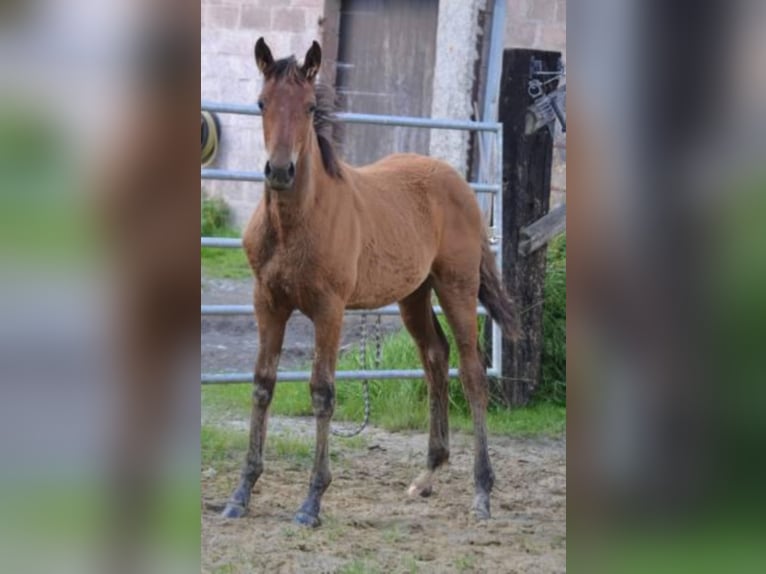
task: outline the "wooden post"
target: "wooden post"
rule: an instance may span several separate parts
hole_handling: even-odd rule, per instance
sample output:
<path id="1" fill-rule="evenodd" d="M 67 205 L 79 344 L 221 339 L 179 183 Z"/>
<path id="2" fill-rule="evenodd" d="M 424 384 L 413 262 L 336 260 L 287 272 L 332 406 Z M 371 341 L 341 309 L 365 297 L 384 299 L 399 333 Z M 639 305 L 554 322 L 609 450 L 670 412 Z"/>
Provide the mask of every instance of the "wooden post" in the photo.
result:
<path id="1" fill-rule="evenodd" d="M 553 140 L 549 130 L 543 129 L 525 136 L 525 118 L 528 106 L 533 102 L 527 90 L 533 60 L 540 62 L 542 72 L 557 72 L 561 53 L 535 50 L 512 49 L 504 51 L 503 68 L 500 90 L 499 119 L 503 124 L 503 205 L 502 240 L 504 281 L 514 299 L 521 318 L 522 336 L 516 344 L 504 339 L 502 355 L 503 380 L 496 382 L 494 392 L 506 406 L 517 406 L 526 404 L 539 380 L 541 370 L 543 293 L 546 267 L 546 250 L 541 249 L 525 255 L 519 255 L 519 243 L 522 239 L 521 230 L 548 213 L 549 203 Z M 556 80 L 546 85 L 546 93 L 556 89 L 557 85 Z M 550 79 L 550 75 L 537 76 L 544 81 Z"/>

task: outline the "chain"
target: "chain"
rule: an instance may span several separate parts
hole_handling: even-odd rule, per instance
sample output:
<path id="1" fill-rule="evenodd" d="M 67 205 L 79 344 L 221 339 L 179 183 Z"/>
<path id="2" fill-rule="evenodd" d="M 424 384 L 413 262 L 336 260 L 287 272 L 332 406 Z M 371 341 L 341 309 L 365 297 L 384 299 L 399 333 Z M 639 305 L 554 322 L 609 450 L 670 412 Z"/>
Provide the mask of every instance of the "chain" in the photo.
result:
<path id="1" fill-rule="evenodd" d="M 358 435 L 365 429 L 369 422 L 370 416 L 370 405 L 369 382 L 367 378 L 362 380 L 362 386 L 364 405 L 364 418 L 360 425 L 355 429 L 348 430 L 331 428 L 332 435 L 344 438 L 350 438 Z M 373 333 L 374 337 L 375 349 L 374 366 L 375 370 L 379 370 L 382 360 L 381 315 L 377 313 L 375 327 Z M 366 314 L 362 314 L 360 323 L 361 333 L 359 348 L 360 368 L 365 371 L 367 362 L 367 335 Z"/>

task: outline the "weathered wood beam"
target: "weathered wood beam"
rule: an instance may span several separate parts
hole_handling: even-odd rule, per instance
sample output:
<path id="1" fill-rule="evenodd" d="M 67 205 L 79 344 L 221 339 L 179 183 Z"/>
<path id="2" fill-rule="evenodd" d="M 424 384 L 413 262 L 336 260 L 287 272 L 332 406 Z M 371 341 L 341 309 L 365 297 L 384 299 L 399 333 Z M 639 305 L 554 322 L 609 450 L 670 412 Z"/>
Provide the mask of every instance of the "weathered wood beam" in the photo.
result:
<path id="1" fill-rule="evenodd" d="M 547 214 L 531 224 L 523 228 L 520 233 L 520 240 L 518 248 L 520 255 L 525 256 L 536 251 L 548 243 L 553 237 L 566 230 L 566 204 L 562 204 L 552 210 Z"/>

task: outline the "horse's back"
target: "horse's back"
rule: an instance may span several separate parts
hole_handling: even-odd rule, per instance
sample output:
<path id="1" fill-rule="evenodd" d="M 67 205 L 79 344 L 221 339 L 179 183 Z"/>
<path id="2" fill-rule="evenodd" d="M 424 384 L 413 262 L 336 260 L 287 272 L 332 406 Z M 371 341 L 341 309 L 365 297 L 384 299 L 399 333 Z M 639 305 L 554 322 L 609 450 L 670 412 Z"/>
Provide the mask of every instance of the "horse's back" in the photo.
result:
<path id="1" fill-rule="evenodd" d="M 398 300 L 410 293 L 424 281 L 436 266 L 447 264 L 461 269 L 475 266 L 478 273 L 483 233 L 482 217 L 473 191 L 460 174 L 448 164 L 437 159 L 415 154 L 395 154 L 384 158 L 373 164 L 351 170 L 348 179 L 357 194 L 364 247 L 359 264 L 360 278 L 360 291 L 377 294 L 370 299 L 358 292 L 353 305 L 365 306 L 374 302 Z"/>
<path id="2" fill-rule="evenodd" d="M 405 203 L 420 202 L 426 198 L 442 208 L 454 205 L 469 215 L 480 217 L 478 206 L 473 191 L 458 171 L 444 161 L 413 153 L 401 153 L 387 156 L 376 162 L 354 170 L 365 183 L 360 188 L 361 193 L 373 194 L 384 202 L 396 197 Z"/>
<path id="3" fill-rule="evenodd" d="M 440 243 L 452 236 L 474 248 L 475 238 L 480 243 L 484 235 L 483 218 L 474 192 L 460 173 L 446 162 L 418 154 L 407 153 L 390 155 L 374 163 L 355 170 L 367 184 L 361 187 L 362 193 L 384 210 L 393 203 L 400 217 L 418 219 L 418 225 L 432 228 L 439 238 Z"/>

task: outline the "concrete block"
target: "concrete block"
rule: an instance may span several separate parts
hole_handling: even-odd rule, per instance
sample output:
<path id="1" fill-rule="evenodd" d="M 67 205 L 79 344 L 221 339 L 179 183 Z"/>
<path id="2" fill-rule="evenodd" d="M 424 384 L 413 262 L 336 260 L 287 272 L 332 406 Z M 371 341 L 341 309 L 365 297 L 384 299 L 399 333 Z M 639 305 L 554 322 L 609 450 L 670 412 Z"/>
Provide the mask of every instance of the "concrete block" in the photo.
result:
<path id="1" fill-rule="evenodd" d="M 445 0 L 439 4 L 437 31 L 437 46 L 431 117 L 467 119 L 472 115 L 471 89 L 474 80 L 473 76 L 474 64 L 479 55 L 476 46 L 475 38 L 479 31 L 477 22 L 479 10 L 483 4 L 477 0 Z M 465 173 L 468 148 L 468 132 L 433 130 L 431 134 L 429 150 L 430 155 L 446 161 L 461 173 Z"/>
<path id="2" fill-rule="evenodd" d="M 536 22 L 515 22 L 508 20 L 504 42 L 506 48 L 538 48 L 541 35 L 540 31 L 541 25 Z"/>
<path id="3" fill-rule="evenodd" d="M 321 41 L 321 38 L 318 33 L 309 29 L 302 33 L 294 34 L 290 34 L 290 44 L 291 48 L 290 53 L 294 54 L 300 63 L 302 61 L 308 49 L 309 49 L 313 40 Z"/>
<path id="4" fill-rule="evenodd" d="M 566 24 L 566 0 L 558 0 L 557 4 L 556 17 L 556 21 L 561 23 Z"/>
<path id="5" fill-rule="evenodd" d="M 305 10 L 301 8 L 275 8 L 272 13 L 272 31 L 305 32 L 306 28 Z"/>
<path id="6" fill-rule="evenodd" d="M 203 32 L 211 33 L 207 39 L 204 35 L 202 40 L 203 54 L 208 53 L 222 55 L 234 55 L 242 57 L 253 57 L 253 50 L 255 41 L 257 38 L 257 34 L 249 30 L 203 30 Z"/>
<path id="7" fill-rule="evenodd" d="M 255 5 L 246 5 L 242 7 L 241 16 L 239 27 L 242 29 L 259 30 L 268 31 L 271 26 L 271 9 Z"/>
<path id="8" fill-rule="evenodd" d="M 295 7 L 312 8 L 320 12 L 324 12 L 324 0 L 290 0 L 290 6 Z"/>
<path id="9" fill-rule="evenodd" d="M 239 15 L 240 9 L 239 5 L 209 5 L 204 7 L 202 14 L 202 27 L 229 29 L 237 28 L 239 22 Z"/>
<path id="10" fill-rule="evenodd" d="M 506 9 L 506 13 L 507 21 L 521 21 L 527 18 L 527 3 L 534 0 L 507 0 Z"/>
<path id="11" fill-rule="evenodd" d="M 253 0 L 260 6 L 266 8 L 282 8 L 286 7 L 290 5 L 290 0 Z"/>
<path id="12" fill-rule="evenodd" d="M 528 0 L 528 5 L 527 16 L 529 19 L 538 20 L 545 22 L 554 22 L 556 18 L 556 13 L 558 0 Z"/>
<path id="13" fill-rule="evenodd" d="M 550 24 L 542 27 L 542 33 L 540 41 L 540 48 L 547 50 L 566 52 L 566 24 Z"/>

